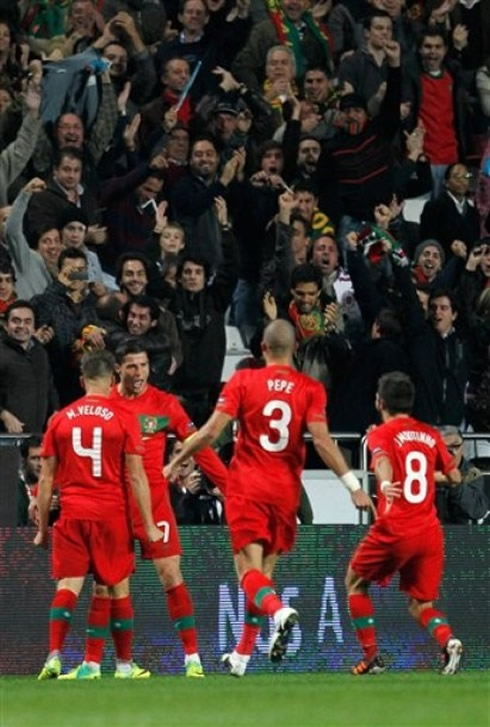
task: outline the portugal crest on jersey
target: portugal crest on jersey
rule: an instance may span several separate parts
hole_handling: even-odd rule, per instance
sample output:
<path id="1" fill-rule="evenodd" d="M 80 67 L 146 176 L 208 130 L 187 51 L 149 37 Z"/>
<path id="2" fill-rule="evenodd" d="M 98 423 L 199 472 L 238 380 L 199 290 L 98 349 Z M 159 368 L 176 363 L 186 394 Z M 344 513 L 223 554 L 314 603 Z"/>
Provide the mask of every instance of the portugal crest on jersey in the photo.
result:
<path id="1" fill-rule="evenodd" d="M 144 415 L 139 415 L 139 419 L 140 427 L 142 435 L 152 435 L 167 428 L 169 424 L 169 417 L 158 416 Z"/>

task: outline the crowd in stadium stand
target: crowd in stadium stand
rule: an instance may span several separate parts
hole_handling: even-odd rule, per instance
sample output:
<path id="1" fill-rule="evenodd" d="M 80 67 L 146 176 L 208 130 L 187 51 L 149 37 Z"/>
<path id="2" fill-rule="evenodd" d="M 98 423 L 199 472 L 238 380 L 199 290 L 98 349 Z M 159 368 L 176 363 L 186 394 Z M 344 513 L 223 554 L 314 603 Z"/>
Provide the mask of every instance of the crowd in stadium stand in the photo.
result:
<path id="1" fill-rule="evenodd" d="M 435 426 L 490 433 L 490 0 L 52 0 L 0 0 L 0 317 L 0 432 L 41 434 L 51 413 L 80 397 L 79 363 L 82 352 L 136 339 L 148 347 L 153 385 L 176 394 L 199 427 L 208 417 L 219 393 L 226 350 L 225 323 L 237 327 L 251 356 L 243 365 L 260 366 L 260 340 L 265 323 L 278 317 L 290 319 L 298 335 L 297 368 L 324 382 L 331 430 L 361 432 L 376 421 L 374 398 L 378 376 L 394 369 L 409 372 L 416 386 L 415 416 Z M 407 214 L 413 199 L 420 199 L 421 214 Z"/>

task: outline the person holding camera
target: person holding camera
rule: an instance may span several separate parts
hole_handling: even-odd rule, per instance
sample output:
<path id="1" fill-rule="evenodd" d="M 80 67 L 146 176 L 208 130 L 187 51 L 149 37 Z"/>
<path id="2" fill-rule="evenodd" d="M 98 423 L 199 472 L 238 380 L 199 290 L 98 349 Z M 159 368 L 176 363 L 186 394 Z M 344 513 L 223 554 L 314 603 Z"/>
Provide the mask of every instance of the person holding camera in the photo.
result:
<path id="1" fill-rule="evenodd" d="M 484 478 L 481 471 L 464 458 L 464 441 L 460 430 L 453 426 L 438 427 L 447 448 L 454 459 L 456 467 L 461 473 L 461 483 L 453 487 L 450 483 L 445 486 L 437 488 L 436 504 L 439 518 L 445 524 L 483 524 L 490 514 L 490 504 L 484 488 Z M 446 485 L 447 479 L 442 473 L 436 472 L 436 482 L 440 485 Z"/>
<path id="2" fill-rule="evenodd" d="M 171 482 L 170 493 L 170 499 L 178 525 L 223 524 L 223 497 L 218 488 L 210 486 L 207 480 L 196 464 L 194 458 L 190 457 L 179 466 Z M 170 454 L 170 462 L 178 455 L 183 447 L 183 443 L 176 440 Z"/>

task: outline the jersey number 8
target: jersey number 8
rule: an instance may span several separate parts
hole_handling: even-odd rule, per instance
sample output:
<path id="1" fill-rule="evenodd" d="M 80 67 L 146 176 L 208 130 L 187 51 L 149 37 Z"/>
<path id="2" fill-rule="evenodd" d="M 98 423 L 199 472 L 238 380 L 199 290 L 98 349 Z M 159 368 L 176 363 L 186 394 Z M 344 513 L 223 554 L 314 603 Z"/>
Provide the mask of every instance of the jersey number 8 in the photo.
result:
<path id="1" fill-rule="evenodd" d="M 427 473 L 428 465 L 426 456 L 420 452 L 413 451 L 406 455 L 405 466 L 406 477 L 403 483 L 403 494 L 408 503 L 416 504 L 421 503 L 426 497 L 428 490 Z M 412 488 L 415 482 L 418 486 L 417 489 Z"/>
<path id="2" fill-rule="evenodd" d="M 92 434 L 92 447 L 84 447 L 82 444 L 82 431 L 81 427 L 74 427 L 72 431 L 72 444 L 74 452 L 81 457 L 87 457 L 91 459 L 91 473 L 94 478 L 100 478 L 102 475 L 102 427 L 94 427 Z"/>
<path id="3" fill-rule="evenodd" d="M 271 400 L 265 406 L 262 411 L 263 416 L 269 419 L 268 423 L 269 429 L 274 431 L 274 441 L 272 441 L 268 435 L 262 434 L 259 438 L 259 442 L 262 448 L 268 452 L 279 452 L 284 450 L 288 446 L 290 433 L 288 427 L 292 417 L 292 412 L 289 404 L 281 400 Z M 280 415 L 276 418 L 272 418 L 276 413 Z"/>

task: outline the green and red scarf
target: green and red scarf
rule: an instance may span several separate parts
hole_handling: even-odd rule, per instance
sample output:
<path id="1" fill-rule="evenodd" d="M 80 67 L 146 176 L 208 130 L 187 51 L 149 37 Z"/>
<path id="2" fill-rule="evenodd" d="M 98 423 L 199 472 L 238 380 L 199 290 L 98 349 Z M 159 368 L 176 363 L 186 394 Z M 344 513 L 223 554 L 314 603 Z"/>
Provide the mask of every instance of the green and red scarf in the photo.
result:
<path id="1" fill-rule="evenodd" d="M 266 0 L 269 14 L 278 34 L 279 44 L 287 46 L 291 48 L 294 54 L 296 62 L 296 76 L 299 78 L 303 77 L 307 69 L 307 60 L 304 55 L 301 43 L 301 37 L 297 27 L 282 13 L 281 8 L 280 0 Z M 330 40 L 325 28 L 314 19 L 310 11 L 306 11 L 302 17 L 302 21 L 311 33 L 323 47 L 326 58 L 330 61 L 331 57 L 331 51 Z"/>

